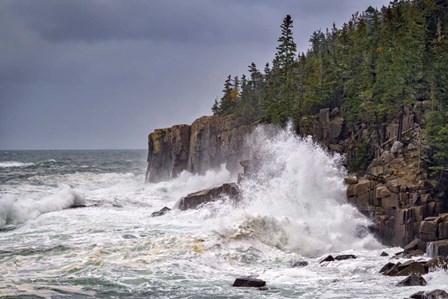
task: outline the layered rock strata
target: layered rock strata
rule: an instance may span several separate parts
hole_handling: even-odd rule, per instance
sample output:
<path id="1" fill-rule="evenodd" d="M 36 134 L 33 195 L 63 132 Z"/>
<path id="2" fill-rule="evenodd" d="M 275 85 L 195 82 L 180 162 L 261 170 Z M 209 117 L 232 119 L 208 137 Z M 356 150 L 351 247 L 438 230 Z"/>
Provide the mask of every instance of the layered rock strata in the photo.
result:
<path id="1" fill-rule="evenodd" d="M 224 162 L 230 171 L 236 171 L 239 167 L 238 163 L 243 155 L 245 136 L 253 130 L 254 125 L 244 125 L 238 124 L 231 116 L 204 116 L 194 121 L 191 125 L 176 125 L 169 128 L 161 129 L 157 129 L 148 136 L 148 158 L 147 181 L 152 182 L 157 182 L 171 179 L 176 177 L 184 170 L 194 173 L 203 174 L 208 170 L 219 168 Z"/>

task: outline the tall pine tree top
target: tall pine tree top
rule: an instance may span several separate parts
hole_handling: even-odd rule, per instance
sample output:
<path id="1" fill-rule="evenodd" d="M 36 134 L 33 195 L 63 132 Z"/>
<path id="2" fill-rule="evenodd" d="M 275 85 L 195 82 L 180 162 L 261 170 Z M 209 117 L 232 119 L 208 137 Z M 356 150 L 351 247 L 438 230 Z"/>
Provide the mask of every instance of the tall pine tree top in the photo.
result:
<path id="1" fill-rule="evenodd" d="M 296 56 L 297 48 L 293 38 L 292 27 L 293 29 L 293 21 L 290 15 L 287 15 L 284 19 L 281 28 L 281 35 L 278 40 L 279 44 L 276 49 L 277 49 L 273 63 L 273 68 L 276 69 L 283 70 L 285 77 L 294 62 Z"/>

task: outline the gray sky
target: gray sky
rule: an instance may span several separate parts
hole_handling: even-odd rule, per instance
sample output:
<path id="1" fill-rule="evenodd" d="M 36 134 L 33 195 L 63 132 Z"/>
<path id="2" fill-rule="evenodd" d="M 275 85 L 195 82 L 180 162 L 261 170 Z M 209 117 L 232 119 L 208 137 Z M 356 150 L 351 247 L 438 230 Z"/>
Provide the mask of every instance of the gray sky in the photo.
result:
<path id="1" fill-rule="evenodd" d="M 226 76 L 247 73 L 247 67 L 253 60 L 262 70 L 265 63 L 272 60 L 280 31 L 280 24 L 286 14 L 291 14 L 294 20 L 294 38 L 301 52 L 307 50 L 309 37 L 313 31 L 330 27 L 334 21 L 339 26 L 355 12 L 364 10 L 370 5 L 378 8 L 390 2 L 385 0 L 141 0 L 1 0 L 0 5 L 0 149 L 88 149 L 145 148 L 148 133 L 154 129 L 180 123 L 190 123 L 199 116 L 211 114 L 210 108 L 216 97 L 220 96 Z"/>

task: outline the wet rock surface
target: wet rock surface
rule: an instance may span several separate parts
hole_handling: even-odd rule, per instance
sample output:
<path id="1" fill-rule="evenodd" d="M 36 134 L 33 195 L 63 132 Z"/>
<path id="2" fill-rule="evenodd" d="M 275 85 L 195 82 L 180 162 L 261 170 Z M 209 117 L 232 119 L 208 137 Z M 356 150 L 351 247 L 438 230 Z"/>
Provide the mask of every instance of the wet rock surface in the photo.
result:
<path id="1" fill-rule="evenodd" d="M 181 198 L 179 202 L 179 210 L 195 209 L 202 204 L 214 201 L 224 196 L 228 196 L 230 198 L 235 199 L 239 196 L 239 191 L 238 186 L 234 183 L 230 183 L 228 184 L 224 184 L 220 187 L 208 189 L 193 193 L 189 194 L 185 197 Z"/>
<path id="2" fill-rule="evenodd" d="M 151 215 L 151 217 L 156 217 L 164 215 L 170 211 L 171 211 L 171 209 L 167 207 L 163 207 L 161 210 L 153 212 Z"/>
<path id="3" fill-rule="evenodd" d="M 239 277 L 241 278 L 236 278 L 236 279 L 233 284 L 233 287 L 252 287 L 261 288 L 266 286 L 266 281 L 260 279 L 249 277 Z"/>
<path id="4" fill-rule="evenodd" d="M 396 286 L 400 287 L 409 286 L 423 286 L 427 285 L 427 283 L 425 279 L 420 275 L 416 274 L 412 274 L 402 281 L 397 284 Z"/>

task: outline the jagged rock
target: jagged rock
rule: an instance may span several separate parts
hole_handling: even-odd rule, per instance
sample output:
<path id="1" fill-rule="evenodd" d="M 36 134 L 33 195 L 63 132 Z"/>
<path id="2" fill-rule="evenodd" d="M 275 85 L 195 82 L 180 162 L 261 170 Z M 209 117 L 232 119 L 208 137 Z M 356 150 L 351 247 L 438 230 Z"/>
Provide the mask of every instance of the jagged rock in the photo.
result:
<path id="1" fill-rule="evenodd" d="M 379 273 L 386 273 L 396 266 L 394 263 L 390 262 L 389 262 L 383 266 L 380 270 Z"/>
<path id="2" fill-rule="evenodd" d="M 384 151 L 381 155 L 380 157 L 385 164 L 386 162 L 386 164 L 391 162 L 395 157 L 392 153 L 388 151 Z"/>
<path id="3" fill-rule="evenodd" d="M 428 243 L 419 239 L 414 239 L 414 240 L 407 244 L 404 248 L 404 253 L 406 254 L 411 252 L 412 251 L 419 250 L 423 251 L 426 250 L 426 244 Z"/>
<path id="4" fill-rule="evenodd" d="M 293 266 L 294 267 L 304 267 L 308 265 L 308 262 L 306 261 L 298 261 L 294 263 Z"/>
<path id="5" fill-rule="evenodd" d="M 443 290 L 437 289 L 429 292 L 421 291 L 420 291 L 410 296 L 410 298 L 415 299 L 448 299 L 448 293 Z"/>
<path id="6" fill-rule="evenodd" d="M 157 129 L 148 136 L 148 155 L 147 159 L 148 163 L 147 176 L 146 180 L 150 182 L 157 182 L 171 179 L 175 177 L 185 170 L 194 173 L 202 174 L 209 169 L 220 168 L 221 164 L 226 163 L 227 168 L 231 171 L 235 171 L 240 167 L 238 163 L 244 150 L 244 137 L 254 129 L 254 125 L 240 125 L 230 116 L 205 116 L 195 120 L 191 125 L 176 125 L 169 128 L 161 129 Z"/>
<path id="7" fill-rule="evenodd" d="M 383 271 L 383 275 L 390 276 L 395 276 L 399 271 L 399 266 L 402 264 L 398 262 L 397 264 L 393 264 L 390 268 L 390 269 L 384 272 Z"/>
<path id="8" fill-rule="evenodd" d="M 266 284 L 266 282 L 260 279 L 253 278 L 249 277 L 242 277 L 236 279 L 233 284 L 233 287 L 255 287 L 260 288 L 265 286 Z"/>
<path id="9" fill-rule="evenodd" d="M 348 185 L 350 185 L 357 184 L 358 182 L 358 178 L 355 176 L 348 176 L 344 178 L 344 182 Z"/>
<path id="10" fill-rule="evenodd" d="M 147 159 L 148 165 L 147 176 L 146 180 L 150 182 L 157 182 L 170 179 L 176 177 L 183 170 L 187 169 L 188 161 L 188 155 L 190 143 L 190 135 L 191 129 L 189 125 L 176 125 L 169 128 L 157 129 L 148 136 L 148 155 Z"/>
<path id="11" fill-rule="evenodd" d="M 399 266 L 398 267 L 399 272 L 392 276 L 405 276 L 413 274 L 420 274 L 422 275 L 427 273 L 428 272 L 426 268 L 425 267 L 423 262 L 409 261 L 404 263 Z"/>
<path id="12" fill-rule="evenodd" d="M 208 189 L 193 193 L 189 194 L 185 197 L 181 198 L 179 205 L 179 210 L 196 209 L 199 205 L 216 200 L 223 196 L 227 195 L 231 198 L 236 198 L 239 194 L 238 187 L 234 182 L 229 184 L 224 184 L 221 186 L 216 188 Z"/>
<path id="13" fill-rule="evenodd" d="M 166 206 L 161 209 L 161 210 L 153 212 L 151 215 L 151 217 L 154 217 L 161 216 L 169 212 L 170 211 L 172 210 Z"/>
<path id="14" fill-rule="evenodd" d="M 415 293 L 410 296 L 411 299 L 421 299 L 425 298 L 423 296 L 425 292 L 424 291 L 420 291 L 416 293 Z"/>
<path id="15" fill-rule="evenodd" d="M 423 286 L 427 285 L 427 283 L 425 279 L 420 275 L 416 274 L 412 274 L 402 281 L 397 284 L 396 286 Z"/>
<path id="16" fill-rule="evenodd" d="M 341 260 L 354 259 L 358 258 L 354 255 L 350 254 L 346 255 L 339 255 L 334 258 L 334 260 L 339 260 L 337 261 Z"/>
<path id="17" fill-rule="evenodd" d="M 427 267 L 429 271 L 435 271 L 439 269 L 448 269 L 448 258 L 443 256 L 437 256 L 431 259 L 426 262 L 426 267 Z"/>
<path id="18" fill-rule="evenodd" d="M 391 149 L 391 153 L 396 154 L 400 151 L 401 151 L 403 147 L 403 143 L 402 143 L 399 141 L 395 141 L 392 146 Z"/>
<path id="19" fill-rule="evenodd" d="M 426 299 L 448 299 L 448 294 L 446 291 L 439 289 L 437 289 L 429 292 L 425 292 L 423 298 Z"/>
<path id="20" fill-rule="evenodd" d="M 328 255 L 327 257 L 320 261 L 320 263 L 327 262 L 335 261 L 334 260 L 334 259 L 332 255 Z"/>
<path id="21" fill-rule="evenodd" d="M 389 254 L 383 251 L 380 255 L 382 257 L 389 256 Z"/>

